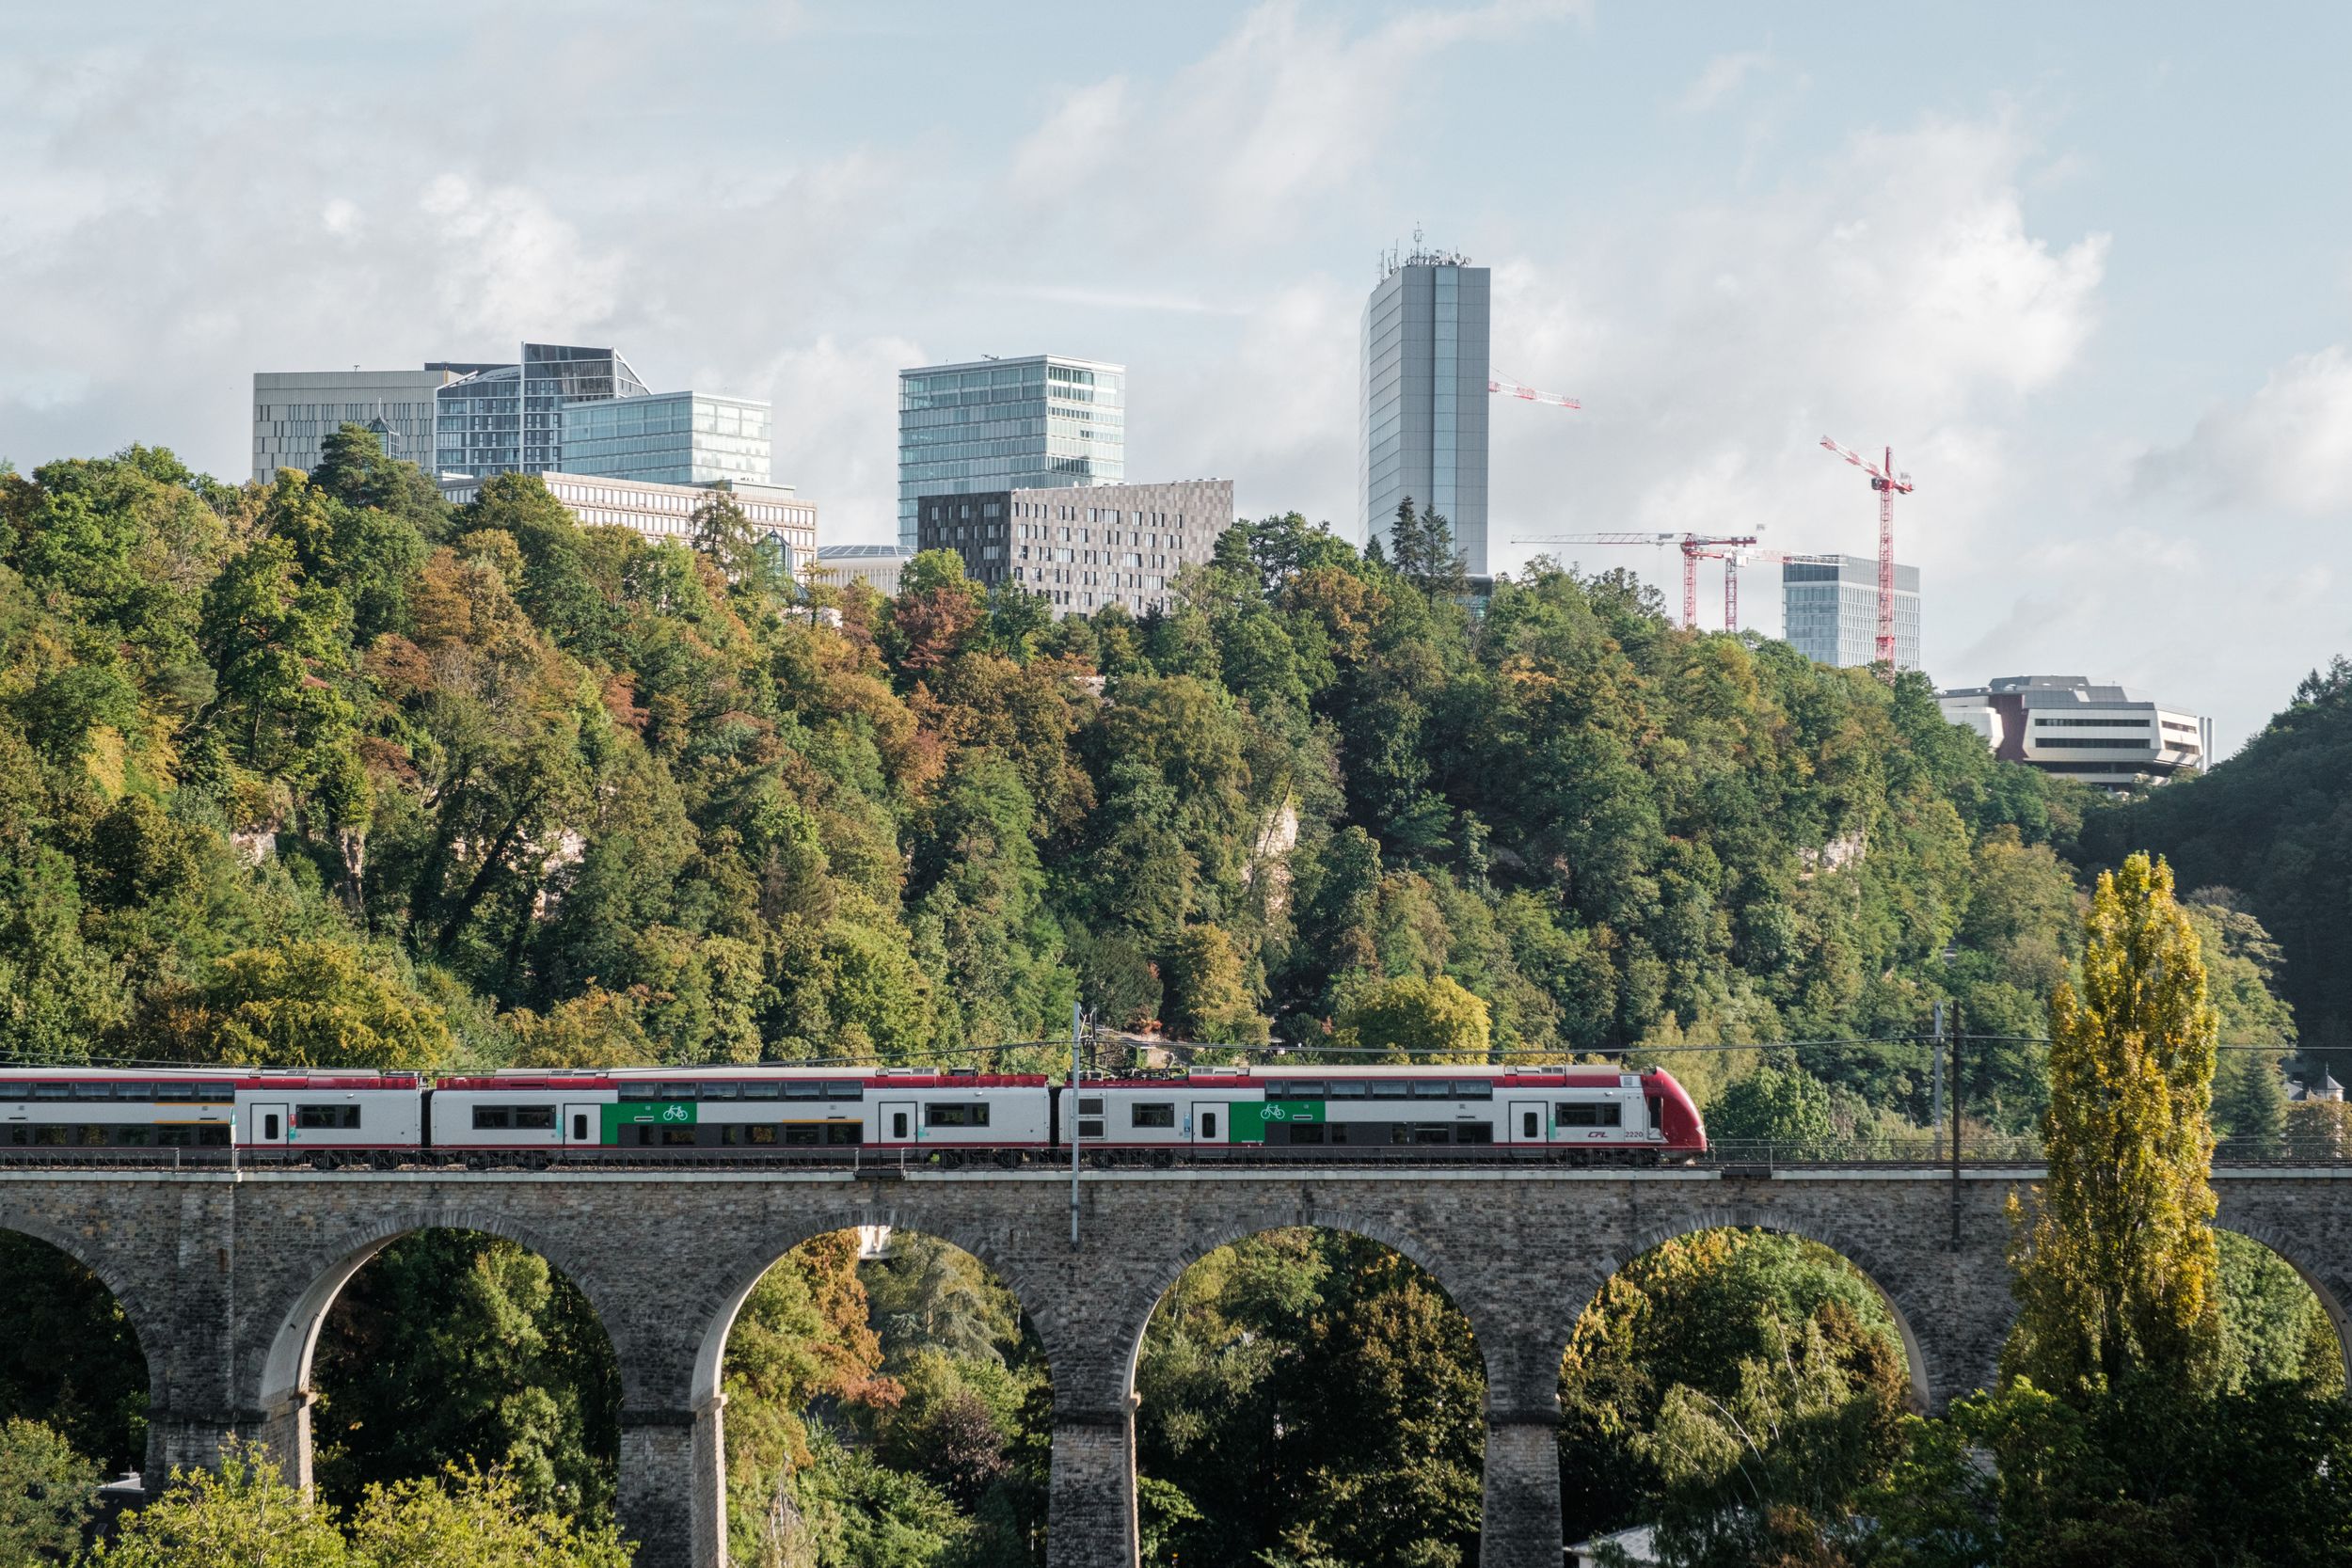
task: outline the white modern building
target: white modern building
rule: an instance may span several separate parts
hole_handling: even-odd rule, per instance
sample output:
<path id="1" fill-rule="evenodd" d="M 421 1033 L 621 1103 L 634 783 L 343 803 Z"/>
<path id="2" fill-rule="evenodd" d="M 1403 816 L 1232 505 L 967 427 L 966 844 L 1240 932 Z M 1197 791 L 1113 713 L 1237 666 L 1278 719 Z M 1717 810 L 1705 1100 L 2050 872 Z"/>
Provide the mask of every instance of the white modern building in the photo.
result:
<path id="1" fill-rule="evenodd" d="M 2127 789 L 2143 781 L 2167 779 L 2184 768 L 2202 770 L 2211 764 L 2211 720 L 2165 706 L 2120 685 L 2092 683 L 2081 675 L 1998 677 L 1986 686 L 1940 691 L 1937 699 L 1947 718 L 1977 732 L 1998 756 L 2111 789 Z"/>
<path id="2" fill-rule="evenodd" d="M 1359 514 L 1367 542 L 1385 541 L 1401 502 L 1409 498 L 1420 512 L 1443 515 L 1470 578 L 1488 576 L 1488 438 L 1490 273 L 1458 254 L 1418 249 L 1406 257 L 1386 259 L 1380 280 L 1368 298 L 1362 320 L 1359 484 Z"/>
<path id="3" fill-rule="evenodd" d="M 917 548 L 918 504 L 923 498 L 1116 483 L 1124 480 L 1124 366 L 1052 355 L 903 369 L 899 381 L 899 548 L 911 554 Z"/>
<path id="4" fill-rule="evenodd" d="M 1783 562 L 1784 640 L 1818 663 L 1842 667 L 1867 667 L 1875 662 L 1878 616 L 1878 562 L 1874 558 L 1836 555 L 1792 559 Z M 1896 563 L 1894 624 L 1897 668 L 1913 671 L 1921 668 L 1921 602 L 1919 568 Z"/>
<path id="5" fill-rule="evenodd" d="M 820 545 L 817 553 L 818 581 L 843 587 L 850 581 L 863 581 L 885 597 L 895 596 L 898 590 L 901 571 L 911 555 L 893 545 L 868 544 Z"/>
<path id="6" fill-rule="evenodd" d="M 271 483 L 279 467 L 310 472 L 319 466 L 324 439 L 346 422 L 373 429 L 390 455 L 432 472 L 436 464 L 436 417 L 437 390 L 475 367 L 435 365 L 421 370 L 256 372 L 253 378 L 252 478 L 257 483 Z"/>
<path id="7" fill-rule="evenodd" d="M 550 495 L 566 507 L 582 527 L 613 526 L 629 528 L 649 542 L 692 544 L 694 513 L 717 498 L 715 486 L 650 483 L 610 476 L 543 472 L 538 477 Z M 780 550 L 785 567 L 795 573 L 817 557 L 817 503 L 798 498 L 790 487 L 745 483 L 729 485 L 726 492 L 747 517 L 762 546 Z M 443 496 L 455 506 L 475 500 L 485 481 L 469 476 L 447 476 L 439 483 Z"/>

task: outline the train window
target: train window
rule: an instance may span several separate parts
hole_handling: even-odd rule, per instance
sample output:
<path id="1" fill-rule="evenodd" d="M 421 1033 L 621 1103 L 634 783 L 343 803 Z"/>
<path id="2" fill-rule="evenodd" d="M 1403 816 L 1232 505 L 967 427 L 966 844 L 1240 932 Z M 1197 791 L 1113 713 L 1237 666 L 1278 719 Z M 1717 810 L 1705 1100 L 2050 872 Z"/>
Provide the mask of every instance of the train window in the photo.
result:
<path id="1" fill-rule="evenodd" d="M 1131 1105 L 1131 1126 L 1136 1128 L 1173 1128 L 1175 1124 L 1175 1108 L 1173 1102 L 1138 1102 Z"/>
<path id="2" fill-rule="evenodd" d="M 686 1100 L 697 1098 L 698 1085 L 691 1082 L 662 1083 L 659 1087 L 660 1099 L 671 1101 Z"/>
<path id="3" fill-rule="evenodd" d="M 1492 1126 L 1477 1123 L 1456 1123 L 1454 1129 L 1455 1142 L 1466 1145 L 1490 1145 L 1494 1142 Z"/>
<path id="4" fill-rule="evenodd" d="M 572 1141 L 577 1142 L 584 1142 L 588 1140 L 588 1117 L 584 1114 L 575 1114 L 572 1118 Z"/>
<path id="5" fill-rule="evenodd" d="M 1314 1081 L 1294 1081 L 1286 1085 L 1286 1092 L 1281 1098 L 1316 1100 L 1324 1098 L 1326 1086 L 1325 1083 Z M 1270 1090 L 1268 1098 L 1273 1098 Z"/>
<path id="6" fill-rule="evenodd" d="M 1104 1115 L 1104 1100 L 1100 1097 L 1081 1097 L 1078 1103 L 1078 1112 L 1080 1116 L 1098 1117 Z"/>
<path id="7" fill-rule="evenodd" d="M 1319 1145 L 1325 1143 L 1325 1128 L 1322 1124 L 1299 1123 L 1289 1126 L 1289 1141 L 1295 1145 Z"/>
<path id="8" fill-rule="evenodd" d="M 553 1131 L 556 1126 L 556 1109 L 552 1106 L 518 1106 L 514 1109 L 514 1126 L 519 1130 L 533 1130 Z"/>
<path id="9" fill-rule="evenodd" d="M 847 1147 L 863 1145 L 863 1125 L 856 1122 L 834 1122 L 827 1124 L 827 1144 Z"/>
<path id="10" fill-rule="evenodd" d="M 63 1146 L 69 1142 L 69 1129 L 62 1125 L 52 1124 L 37 1127 L 34 1131 L 36 1144 L 46 1147 Z"/>
<path id="11" fill-rule="evenodd" d="M 907 1138 L 909 1131 L 908 1123 L 909 1117 L 904 1112 L 893 1114 L 891 1137 L 900 1140 Z"/>
<path id="12" fill-rule="evenodd" d="M 789 1100 L 803 1101 L 816 1100 L 822 1097 L 822 1085 L 813 1082 L 788 1082 L 785 1086 L 785 1097 Z"/>
<path id="13" fill-rule="evenodd" d="M 1332 1099 L 1366 1099 L 1367 1085 L 1363 1081 L 1342 1081 L 1330 1082 L 1326 1098 Z"/>
<path id="14" fill-rule="evenodd" d="M 165 1101 L 184 1101 L 194 1098 L 194 1086 L 184 1083 L 167 1083 L 156 1085 L 154 1099 Z"/>
<path id="15" fill-rule="evenodd" d="M 119 1100 L 144 1101 L 155 1099 L 155 1086 L 150 1084 L 138 1083 L 119 1083 L 114 1087 L 115 1098 Z"/>
<path id="16" fill-rule="evenodd" d="M 1399 1081 L 1379 1081 L 1370 1085 L 1372 1097 L 1381 1099 L 1405 1099 L 1408 1093 L 1408 1085 Z"/>
<path id="17" fill-rule="evenodd" d="M 664 1127 L 660 1129 L 662 1145 L 666 1147 L 691 1146 L 697 1142 L 697 1129 L 692 1127 Z"/>
<path id="18" fill-rule="evenodd" d="M 1539 1136 L 1538 1119 L 1539 1113 L 1531 1111 L 1521 1113 L 1521 1138 L 1534 1139 Z"/>
<path id="19" fill-rule="evenodd" d="M 751 1100 L 773 1101 L 781 1097 L 781 1085 L 774 1081 L 752 1081 L 744 1085 L 744 1098 Z"/>
<path id="20" fill-rule="evenodd" d="M 1411 1097 L 1416 1098 L 1442 1099 L 1451 1097 L 1452 1085 L 1447 1080 L 1422 1080 L 1411 1083 Z"/>
<path id="21" fill-rule="evenodd" d="M 788 1147 L 817 1147 L 820 1142 L 822 1129 L 817 1124 L 790 1124 L 784 1128 L 784 1141 Z"/>
<path id="22" fill-rule="evenodd" d="M 126 1147 L 142 1148 L 149 1146 L 151 1129 L 145 1126 L 126 1125 L 117 1129 L 118 1142 Z"/>
<path id="23" fill-rule="evenodd" d="M 61 1083 L 36 1084 L 33 1088 L 33 1098 L 40 1100 L 60 1100 L 68 1098 L 71 1092 L 70 1085 Z"/>
<path id="24" fill-rule="evenodd" d="M 741 1085 L 733 1082 L 709 1082 L 703 1085 L 702 1098 L 716 1100 L 733 1100 L 739 1098 Z"/>
<path id="25" fill-rule="evenodd" d="M 1420 1124 L 1413 1128 L 1413 1142 L 1420 1145 L 1440 1145 L 1452 1143 L 1453 1129 L 1445 1124 Z"/>
<path id="26" fill-rule="evenodd" d="M 264 1116 L 262 1136 L 264 1141 L 275 1142 L 280 1137 L 280 1116 L 273 1111 Z"/>
<path id="27" fill-rule="evenodd" d="M 1327 1124 L 1328 1140 L 1331 1144 L 1342 1145 L 1349 1142 L 1349 1127 L 1344 1123 Z"/>
<path id="28" fill-rule="evenodd" d="M 86 1100 L 100 1100 L 111 1098 L 111 1085 L 102 1082 L 76 1082 L 72 1086 L 72 1098 Z"/>
<path id="29" fill-rule="evenodd" d="M 1288 1080 L 1270 1079 L 1263 1081 L 1263 1090 L 1266 1099 L 1288 1098 L 1292 1091 Z"/>
<path id="30" fill-rule="evenodd" d="M 1105 1136 L 1104 1124 L 1101 1119 L 1082 1119 L 1078 1125 L 1078 1134 L 1081 1139 L 1101 1139 Z"/>
<path id="31" fill-rule="evenodd" d="M 354 1104 L 341 1105 L 297 1105 L 294 1111 L 294 1126 L 299 1129 L 345 1130 L 358 1129 L 360 1125 L 360 1107 Z"/>
<path id="32" fill-rule="evenodd" d="M 472 1111 L 472 1128 L 477 1131 L 487 1130 L 505 1130 L 513 1127 L 513 1111 L 511 1107 L 498 1106 L 475 1106 Z"/>
<path id="33" fill-rule="evenodd" d="M 197 1099 L 207 1101 L 229 1102 L 234 1101 L 235 1089 L 232 1084 L 225 1082 L 205 1082 L 196 1085 Z"/>
<path id="34" fill-rule="evenodd" d="M 1559 1125 L 1576 1127 L 1614 1127 L 1622 1125 L 1622 1105 L 1618 1102 L 1583 1101 L 1580 1102 L 1561 1102 L 1555 1107 Z"/>
<path id="35" fill-rule="evenodd" d="M 748 1146 L 774 1146 L 778 1140 L 778 1128 L 771 1124 L 756 1124 L 742 1128 L 743 1140 Z"/>
<path id="36" fill-rule="evenodd" d="M 925 1105 L 926 1126 L 938 1128 L 986 1127 L 990 1125 L 990 1106 L 986 1103 L 934 1103 Z"/>
<path id="37" fill-rule="evenodd" d="M 9 1128 L 9 1142 L 16 1146 L 27 1146 L 31 1140 L 31 1130 L 25 1126 L 18 1125 Z"/>
<path id="38" fill-rule="evenodd" d="M 226 1124 L 213 1123 L 197 1126 L 194 1130 L 196 1144 L 199 1147 L 227 1147 L 230 1143 L 230 1129 Z"/>
<path id="39" fill-rule="evenodd" d="M 1217 1138 L 1217 1114 L 1212 1110 L 1200 1114 L 1200 1134 L 1203 1139 L 1212 1140 Z"/>
<path id="40" fill-rule="evenodd" d="M 1493 1099 L 1494 1087 L 1492 1082 L 1487 1080 L 1454 1081 L 1454 1098 L 1470 1100 L 1489 1100 Z"/>
<path id="41" fill-rule="evenodd" d="M 860 1101 L 864 1098 L 864 1084 L 860 1081 L 829 1081 L 824 1085 L 824 1098 L 829 1100 Z"/>

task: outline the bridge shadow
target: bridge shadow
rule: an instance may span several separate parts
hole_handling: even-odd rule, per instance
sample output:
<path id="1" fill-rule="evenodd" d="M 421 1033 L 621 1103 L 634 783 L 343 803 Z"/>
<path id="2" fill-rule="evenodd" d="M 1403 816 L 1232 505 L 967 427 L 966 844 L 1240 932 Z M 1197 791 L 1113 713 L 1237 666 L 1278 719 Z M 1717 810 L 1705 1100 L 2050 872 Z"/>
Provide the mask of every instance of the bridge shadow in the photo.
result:
<path id="1" fill-rule="evenodd" d="M 1148 1562 L 1294 1560 L 1385 1561 L 1475 1560 L 1481 1522 L 1487 1372 L 1470 1321 L 1428 1268 L 1395 1246 L 1350 1228 L 1294 1227 L 1248 1234 L 1207 1251 L 1167 1286 L 1133 1350 L 1130 1377 L 1135 1395 L 1141 1560 Z"/>
<path id="2" fill-rule="evenodd" d="M 58 1242 L 12 1228 L 0 1230 L 0 1422 L 16 1417 L 47 1425 L 110 1476 L 146 1468 L 147 1431 L 151 1378 L 135 1320 L 119 1292 Z"/>
<path id="3" fill-rule="evenodd" d="M 764 1270 L 721 1315 L 707 1335 L 697 1381 L 723 1397 L 727 1560 L 739 1562 L 804 1561 L 821 1538 L 873 1544 L 928 1538 L 960 1560 L 1026 1561 L 1042 1545 L 1054 1389 L 1043 1346 L 1013 1291 L 990 1264 L 951 1240 L 878 1224 L 808 1237 Z"/>

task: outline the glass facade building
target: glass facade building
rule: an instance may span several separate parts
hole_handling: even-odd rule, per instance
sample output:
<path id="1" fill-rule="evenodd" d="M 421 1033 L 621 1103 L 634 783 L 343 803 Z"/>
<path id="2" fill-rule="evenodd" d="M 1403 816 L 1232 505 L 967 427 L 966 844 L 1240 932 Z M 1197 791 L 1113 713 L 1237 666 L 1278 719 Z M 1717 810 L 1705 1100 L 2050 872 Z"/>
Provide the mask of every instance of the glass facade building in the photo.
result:
<path id="1" fill-rule="evenodd" d="M 519 364 L 465 367 L 469 372 L 437 390 L 435 466 L 439 472 L 481 478 L 502 471 L 545 472 L 563 468 L 563 411 L 573 402 L 639 398 L 647 395 L 646 388 L 615 349 L 524 343 Z"/>
<path id="2" fill-rule="evenodd" d="M 438 365 L 421 371 L 255 372 L 251 477 L 267 484 L 281 467 L 310 472 L 319 465 L 324 439 L 346 421 L 374 428 L 389 455 L 431 470 L 436 460 L 437 394 L 458 372 Z"/>
<path id="3" fill-rule="evenodd" d="M 1784 639 L 1811 660 L 1836 666 L 1867 667 L 1874 662 L 1878 607 L 1878 562 L 1872 558 L 1836 556 L 1787 562 L 1783 563 Z M 1895 628 L 1898 668 L 1915 670 L 1921 667 L 1921 602 L 1919 568 L 1896 564 Z"/>
<path id="4" fill-rule="evenodd" d="M 771 476 L 771 411 L 767 403 L 689 391 L 570 403 L 562 406 L 558 466 L 565 473 L 613 476 L 671 484 L 768 483 Z"/>
<path id="5" fill-rule="evenodd" d="M 1124 478 L 1124 367 L 1055 355 L 906 369 L 900 372 L 898 531 L 901 549 L 915 550 L 921 498 L 1121 483 Z"/>
<path id="6" fill-rule="evenodd" d="M 1419 510 L 1445 515 L 1470 577 L 1489 574 L 1487 496 L 1490 273 L 1455 254 L 1418 251 L 1389 265 L 1367 303 L 1362 323 L 1362 394 L 1359 428 L 1359 504 L 1367 541 L 1384 540 L 1400 503 L 1409 497 Z"/>

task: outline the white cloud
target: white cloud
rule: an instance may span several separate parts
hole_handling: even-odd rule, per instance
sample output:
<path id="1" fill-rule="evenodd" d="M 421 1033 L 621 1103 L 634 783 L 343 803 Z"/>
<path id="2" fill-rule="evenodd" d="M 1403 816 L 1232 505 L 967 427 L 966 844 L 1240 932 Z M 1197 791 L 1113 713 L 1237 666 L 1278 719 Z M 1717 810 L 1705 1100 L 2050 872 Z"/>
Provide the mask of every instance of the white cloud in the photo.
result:
<path id="1" fill-rule="evenodd" d="M 1751 74 L 1771 66 L 1772 56 L 1764 52 L 1741 52 L 1719 55 L 1710 58 L 1696 79 L 1676 99 L 1675 107 L 1683 114 L 1704 114 L 1735 96 Z"/>
<path id="2" fill-rule="evenodd" d="M 2135 467 L 2141 495 L 2179 494 L 2198 504 L 2216 509 L 2256 507 L 2297 515 L 2317 516 L 2352 510 L 2352 350 L 2335 345 L 2293 359 L 2273 371 L 2251 399 L 2207 413 L 2182 442 L 2146 453 Z"/>

